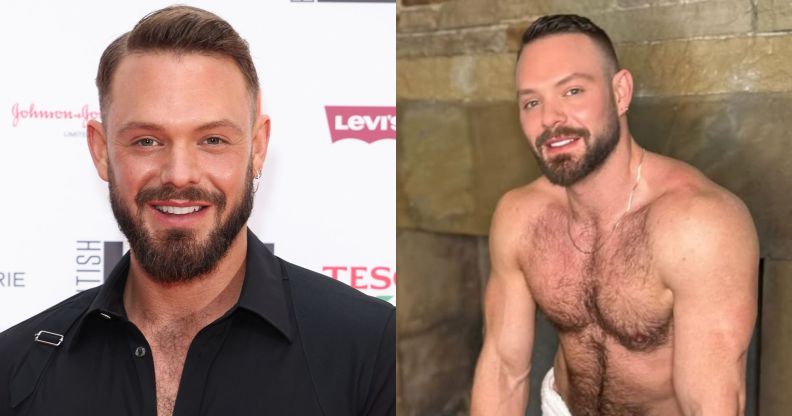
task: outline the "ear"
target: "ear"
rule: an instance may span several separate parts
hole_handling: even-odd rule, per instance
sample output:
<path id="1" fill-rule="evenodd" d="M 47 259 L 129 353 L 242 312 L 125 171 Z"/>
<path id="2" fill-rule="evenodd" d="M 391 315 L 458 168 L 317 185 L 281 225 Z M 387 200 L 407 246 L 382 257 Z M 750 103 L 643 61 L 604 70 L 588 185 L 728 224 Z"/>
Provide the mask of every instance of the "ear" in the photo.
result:
<path id="1" fill-rule="evenodd" d="M 106 137 L 102 123 L 96 120 L 89 120 L 87 127 L 87 140 L 92 159 L 98 174 L 103 181 L 108 181 L 108 150 Z"/>
<path id="2" fill-rule="evenodd" d="M 261 114 L 258 118 L 254 127 L 252 142 L 252 149 L 253 167 L 255 172 L 260 172 L 263 166 L 267 151 L 270 133 L 270 119 L 267 115 Z"/>
<path id="3" fill-rule="evenodd" d="M 628 110 L 631 103 L 633 92 L 633 79 L 631 73 L 625 69 L 621 69 L 612 77 L 612 86 L 616 103 L 618 114 L 620 117 L 627 113 Z"/>

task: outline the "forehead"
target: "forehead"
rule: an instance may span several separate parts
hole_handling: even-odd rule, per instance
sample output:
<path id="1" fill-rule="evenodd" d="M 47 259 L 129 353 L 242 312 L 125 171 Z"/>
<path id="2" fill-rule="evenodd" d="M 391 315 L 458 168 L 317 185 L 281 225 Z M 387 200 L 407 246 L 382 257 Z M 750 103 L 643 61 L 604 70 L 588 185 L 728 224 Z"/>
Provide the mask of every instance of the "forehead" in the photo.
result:
<path id="1" fill-rule="evenodd" d="M 596 79 L 604 79 L 607 63 L 604 52 L 591 38 L 586 35 L 577 33 L 547 35 L 524 46 L 516 67 L 516 81 L 518 90 L 532 87 L 545 82 L 550 82 L 574 73 L 586 74 Z"/>
<path id="2" fill-rule="evenodd" d="M 124 57 L 118 66 L 111 82 L 108 123 L 132 119 L 166 125 L 174 123 L 202 122 L 208 119 L 247 120 L 249 115 L 250 98 L 244 77 L 234 61 L 225 56 L 190 53 L 154 52 L 150 53 L 134 53 Z"/>

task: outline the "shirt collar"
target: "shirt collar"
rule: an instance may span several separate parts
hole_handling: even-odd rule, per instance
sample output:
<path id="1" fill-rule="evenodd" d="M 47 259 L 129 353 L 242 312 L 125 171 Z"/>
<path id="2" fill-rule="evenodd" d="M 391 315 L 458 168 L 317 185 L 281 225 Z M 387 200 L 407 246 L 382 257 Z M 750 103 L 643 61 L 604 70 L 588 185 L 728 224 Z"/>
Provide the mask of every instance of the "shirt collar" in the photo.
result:
<path id="1" fill-rule="evenodd" d="M 280 259 L 274 256 L 249 228 L 247 231 L 247 245 L 245 277 L 238 302 L 228 313 L 232 313 L 239 308 L 247 310 L 260 317 L 273 326 L 291 343 L 292 333 L 286 291 L 283 280 L 288 280 L 288 275 L 283 271 Z M 128 251 L 113 269 L 105 283 L 100 287 L 96 296 L 78 323 L 73 338 L 77 339 L 82 330 L 84 321 L 90 317 L 99 314 L 111 319 L 126 319 L 126 313 L 123 304 L 123 293 L 130 265 L 130 254 Z"/>

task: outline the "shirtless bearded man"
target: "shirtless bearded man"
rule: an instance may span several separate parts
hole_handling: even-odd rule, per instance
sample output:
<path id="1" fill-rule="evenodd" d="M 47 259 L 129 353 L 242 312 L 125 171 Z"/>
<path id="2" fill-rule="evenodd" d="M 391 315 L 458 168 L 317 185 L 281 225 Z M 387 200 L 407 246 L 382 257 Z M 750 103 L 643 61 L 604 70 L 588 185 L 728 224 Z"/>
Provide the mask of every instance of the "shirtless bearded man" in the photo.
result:
<path id="1" fill-rule="evenodd" d="M 612 44 L 604 32 L 584 17 L 563 15 L 541 17 L 526 30 L 516 67 L 516 82 L 521 124 L 545 176 L 503 196 L 494 214 L 490 237 L 492 268 L 485 299 L 486 336 L 476 370 L 472 402 L 472 415 L 522 415 L 526 409 L 536 307 L 542 310 L 559 331 L 559 346 L 552 369 L 543 381 L 542 402 L 544 415 L 732 415 L 744 412 L 746 355 L 755 320 L 757 299 L 758 244 L 755 229 L 746 207 L 736 197 L 684 163 L 646 151 L 637 144 L 628 130 L 627 114 L 633 91 L 632 74 L 620 68 Z"/>

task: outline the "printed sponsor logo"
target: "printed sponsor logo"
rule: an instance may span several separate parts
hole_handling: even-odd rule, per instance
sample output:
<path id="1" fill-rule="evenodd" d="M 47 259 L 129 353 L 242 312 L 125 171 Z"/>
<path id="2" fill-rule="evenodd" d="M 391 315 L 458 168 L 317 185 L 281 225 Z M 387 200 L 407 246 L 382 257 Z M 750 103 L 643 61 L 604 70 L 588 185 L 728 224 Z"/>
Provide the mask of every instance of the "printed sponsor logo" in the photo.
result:
<path id="1" fill-rule="evenodd" d="M 396 140 L 396 107 L 372 106 L 365 107 L 357 106 L 327 106 L 325 107 L 332 143 L 346 139 L 355 139 L 370 143 L 380 140 L 389 139 Z"/>
<path id="2" fill-rule="evenodd" d="M 84 240 L 76 240 L 75 269 L 75 290 L 78 292 L 92 288 L 104 282 L 107 278 L 112 270 L 124 254 L 124 242 L 118 241 Z"/>
<path id="3" fill-rule="evenodd" d="M 395 268 L 384 266 L 323 266 L 321 271 L 332 278 L 343 282 L 354 288 L 387 301 L 391 301 L 394 297 L 396 281 L 396 272 Z"/>
<path id="4" fill-rule="evenodd" d="M 82 127 L 86 127 L 88 122 L 92 119 L 100 119 L 100 111 L 92 109 L 87 103 L 78 109 L 57 109 L 40 107 L 35 103 L 24 105 L 17 102 L 11 106 L 12 126 L 16 127 L 26 122 L 36 120 L 44 120 L 48 121 L 57 120 L 79 120 Z"/>
<path id="5" fill-rule="evenodd" d="M 25 272 L 19 271 L 0 271 L 0 289 L 11 288 L 25 288 Z"/>

